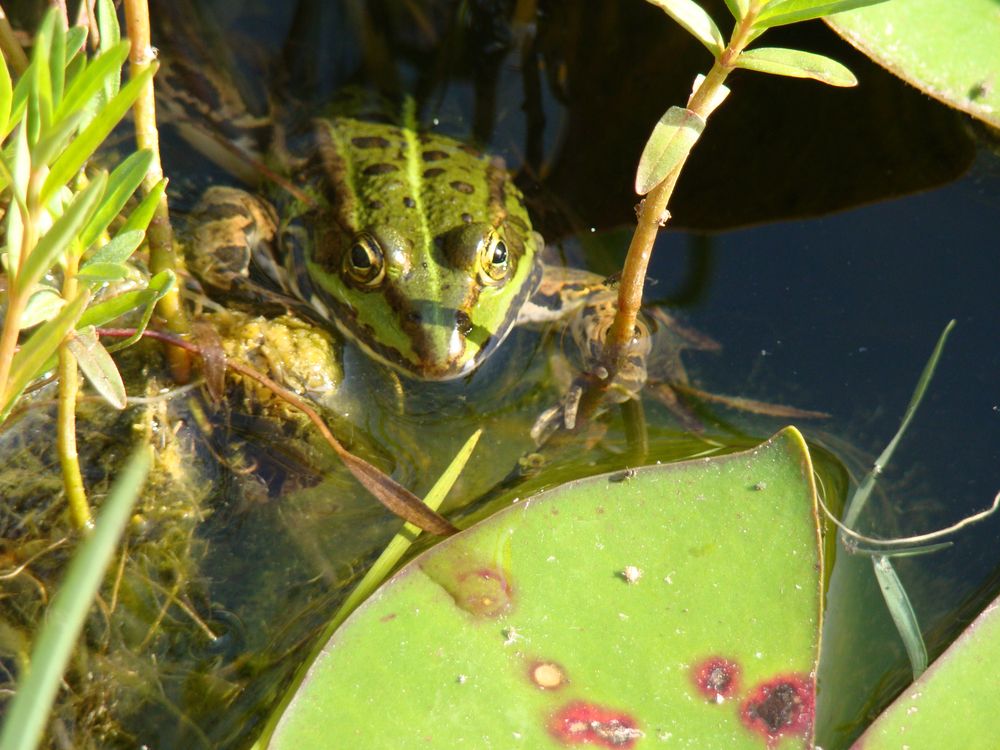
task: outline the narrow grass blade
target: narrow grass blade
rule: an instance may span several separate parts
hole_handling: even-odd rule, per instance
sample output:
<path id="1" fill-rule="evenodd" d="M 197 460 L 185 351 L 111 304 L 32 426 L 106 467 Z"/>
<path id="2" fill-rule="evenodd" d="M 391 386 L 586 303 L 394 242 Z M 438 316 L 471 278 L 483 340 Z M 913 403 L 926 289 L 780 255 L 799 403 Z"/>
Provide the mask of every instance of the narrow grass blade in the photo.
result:
<path id="1" fill-rule="evenodd" d="M 92 533 L 80 546 L 69 566 L 65 577 L 49 608 L 27 669 L 10 704 L 0 735 L 0 750 L 32 750 L 38 746 L 63 674 L 94 598 L 148 473 L 151 462 L 149 448 L 142 448 L 131 457 L 114 483 L 97 519 Z"/>
<path id="2" fill-rule="evenodd" d="M 845 511 L 843 522 L 848 528 L 853 528 L 873 489 L 878 476 L 883 471 L 916 412 L 932 378 L 948 336 L 956 323 L 953 319 L 946 326 L 941 334 L 916 386 L 899 428 L 892 439 L 875 462 L 872 469 L 852 496 Z"/>
<path id="3" fill-rule="evenodd" d="M 916 616 L 908 596 L 889 558 L 884 556 L 877 556 L 872 558 L 873 569 L 890 614 L 902 639 L 910 661 L 914 681 L 926 670 L 928 663 L 928 656 Z"/>

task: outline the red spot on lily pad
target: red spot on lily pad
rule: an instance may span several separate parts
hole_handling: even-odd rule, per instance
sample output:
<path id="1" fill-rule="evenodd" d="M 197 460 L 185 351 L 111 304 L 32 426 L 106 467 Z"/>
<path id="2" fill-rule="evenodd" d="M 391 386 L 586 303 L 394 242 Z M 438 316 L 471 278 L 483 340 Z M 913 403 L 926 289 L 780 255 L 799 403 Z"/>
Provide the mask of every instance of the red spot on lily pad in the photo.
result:
<path id="1" fill-rule="evenodd" d="M 512 591 L 509 581 L 502 571 L 492 568 L 481 568 L 457 575 L 455 590 L 451 592 L 458 606 L 478 617 L 497 617 L 509 609 L 512 602 Z"/>
<path id="2" fill-rule="evenodd" d="M 707 659 L 695 665 L 692 671 L 692 678 L 699 691 L 709 700 L 716 703 L 721 703 L 728 698 L 734 697 L 740 688 L 740 668 L 737 664 L 722 657 L 715 656 Z"/>
<path id="3" fill-rule="evenodd" d="M 626 713 L 582 701 L 574 701 L 553 715 L 548 726 L 550 733 L 554 738 L 567 745 L 589 744 L 609 748 L 632 748 L 637 740 L 643 736 L 643 732 L 638 729 L 636 720 Z"/>
<path id="4" fill-rule="evenodd" d="M 783 736 L 799 734 L 805 737 L 811 733 L 814 718 L 815 702 L 814 687 L 811 679 L 795 674 L 778 677 L 755 686 L 744 700 L 741 710 L 741 719 L 750 730 L 766 739 L 768 748 L 773 748 Z"/>

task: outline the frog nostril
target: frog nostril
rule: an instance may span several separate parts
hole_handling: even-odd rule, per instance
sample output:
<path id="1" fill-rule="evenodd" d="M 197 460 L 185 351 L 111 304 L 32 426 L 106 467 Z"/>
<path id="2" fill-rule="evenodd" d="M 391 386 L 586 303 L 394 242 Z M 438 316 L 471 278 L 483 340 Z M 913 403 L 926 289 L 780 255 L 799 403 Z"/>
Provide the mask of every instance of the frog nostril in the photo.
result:
<path id="1" fill-rule="evenodd" d="M 413 310 L 406 314 L 406 319 L 408 323 L 418 324 L 423 321 L 423 316 L 421 312 Z"/>
<path id="2" fill-rule="evenodd" d="M 467 336 L 473 331 L 473 324 L 468 314 L 463 311 L 456 311 L 456 328 L 463 336 Z"/>

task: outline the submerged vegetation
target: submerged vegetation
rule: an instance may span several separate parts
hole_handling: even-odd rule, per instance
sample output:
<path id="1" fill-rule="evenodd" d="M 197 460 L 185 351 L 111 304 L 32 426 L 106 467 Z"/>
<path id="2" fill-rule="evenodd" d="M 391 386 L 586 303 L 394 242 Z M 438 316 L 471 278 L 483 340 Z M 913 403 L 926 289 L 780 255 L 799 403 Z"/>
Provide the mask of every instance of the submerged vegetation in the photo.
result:
<path id="1" fill-rule="evenodd" d="M 689 383 L 678 353 L 685 348 L 712 348 L 714 343 L 659 311 L 648 316 L 651 330 L 668 341 L 666 372 L 651 391 L 688 429 L 646 424 L 640 399 L 625 400 L 621 426 L 598 418 L 635 349 L 647 270 L 657 232 L 671 220 L 669 202 L 687 158 L 730 91 L 724 83 L 737 68 L 851 87 L 854 74 L 830 57 L 795 49 L 749 46 L 770 29 L 880 2 L 871 0 L 725 0 L 735 26 L 727 42 L 709 13 L 692 0 L 652 0 L 712 54 L 712 68 L 694 81 L 689 101 L 664 112 L 645 145 L 635 174 L 638 222 L 620 273 L 604 284 L 617 290 L 617 315 L 581 371 L 570 371 L 559 357 L 536 357 L 513 379 L 500 378 L 497 365 L 464 391 L 444 385 L 407 413 L 402 378 L 354 364 L 371 381 L 333 409 L 300 381 L 290 365 L 326 367 L 340 353 L 331 336 L 295 316 L 226 310 L 190 280 L 177 249 L 192 240 L 172 228 L 152 95 L 157 70 L 145 1 L 124 2 L 129 39 L 122 39 L 113 0 L 97 0 L 68 22 L 65 6 L 48 10 L 25 50 L 0 9 L 0 186 L 3 198 L 4 320 L 0 344 L 0 690 L 17 696 L 4 706 L 0 750 L 35 747 L 47 722 L 53 743 L 79 747 L 135 744 L 299 747 L 290 734 L 267 745 L 286 708 L 312 729 L 315 719 L 301 713 L 309 693 L 278 690 L 327 657 L 319 650 L 347 616 L 395 567 L 421 529 L 445 537 L 495 509 L 521 501 L 516 512 L 464 536 L 393 583 L 396 592 L 423 576 L 433 584 L 408 605 L 388 599 L 351 621 L 367 637 L 399 615 L 395 607 L 420 607 L 442 589 L 447 619 L 458 609 L 480 620 L 506 617 L 524 583 L 543 584 L 543 602 L 587 595 L 591 632 L 607 635 L 600 620 L 610 600 L 674 583 L 675 568 L 655 541 L 676 534 L 672 549 L 689 548 L 683 571 L 707 570 L 735 586 L 722 603 L 697 586 L 677 611 L 700 607 L 707 624 L 674 623 L 696 634 L 691 669 L 669 678 L 733 708 L 726 731 L 746 731 L 746 744 L 812 740 L 816 719 L 816 670 L 832 534 L 821 540 L 812 463 L 829 506 L 846 498 L 844 467 L 819 451 L 811 460 L 800 435 L 789 430 L 742 457 L 637 474 L 635 463 L 727 453 L 757 442 L 726 425 L 712 434 L 703 424 L 704 408 L 681 407 L 684 395 L 786 419 L 815 413 L 701 392 Z M 583 555 L 617 529 L 573 538 L 559 558 L 582 555 L 563 575 L 588 571 L 601 585 L 545 579 L 551 518 L 578 512 L 544 501 L 551 517 L 533 507 L 537 489 L 613 468 L 617 471 L 590 484 L 596 517 L 623 497 L 656 498 L 688 472 L 718 502 L 782 496 L 797 515 L 782 548 L 782 513 L 758 522 L 746 557 L 714 554 L 749 521 L 720 509 L 706 514 L 697 492 L 682 523 L 628 549 L 653 523 L 635 509 L 620 560 Z M 602 669 L 566 674 L 567 664 L 531 656 L 522 640 L 541 637 L 550 617 L 547 605 L 523 622 L 511 620 L 467 643 L 451 621 L 421 633 L 431 645 L 453 624 L 459 653 L 441 667 L 450 688 L 476 682 L 460 665 L 466 654 L 520 666 L 514 682 L 547 712 L 562 689 L 609 691 Z M 852 497 L 840 522 L 844 550 L 868 555 L 917 677 L 928 661 L 917 618 L 890 558 L 938 550 L 937 536 L 895 541 L 863 535 L 855 527 L 876 480 L 915 411 L 942 349 L 943 335 L 896 436 Z M 542 738 L 630 747 L 653 729 L 641 721 L 653 708 L 572 701 L 535 728 Z M 703 636 L 718 625 L 717 611 L 749 590 L 743 623 L 778 578 L 786 589 L 807 592 L 790 612 L 778 598 L 767 609 L 767 670 L 752 663 L 758 644 L 744 632 L 732 654 L 712 654 Z M 526 429 L 545 399 L 524 384 L 548 377 L 568 394 L 548 412 L 551 445 L 535 447 Z M 511 560 L 512 530 L 522 519 L 543 529 L 530 545 L 541 561 Z M 651 642 L 649 622 L 628 650 L 647 669 L 647 654 L 676 648 L 680 641 Z M 411 674 L 438 675 L 415 650 L 416 665 L 382 675 L 406 692 Z M 480 433 L 476 399 L 494 421 L 481 441 L 493 455 L 479 465 L 469 458 Z M 356 726 L 384 719 L 386 706 L 365 696 Z M 428 434 L 453 420 L 453 432 L 428 454 Z M 348 658 L 367 660 L 392 649 L 376 640 Z M 773 543 L 779 551 L 759 560 L 765 581 L 752 581 L 757 551 Z M 714 474 L 746 470 L 716 492 Z M 368 501 L 371 495 L 408 524 L 393 538 L 399 521 Z M 793 547 L 802 551 L 794 571 L 781 556 Z M 356 415 L 378 409 L 390 415 L 388 423 Z M 566 600 L 550 615 L 573 618 Z M 631 612 L 637 623 L 652 610 L 645 604 Z M 438 466 L 457 457 L 436 483 Z"/>

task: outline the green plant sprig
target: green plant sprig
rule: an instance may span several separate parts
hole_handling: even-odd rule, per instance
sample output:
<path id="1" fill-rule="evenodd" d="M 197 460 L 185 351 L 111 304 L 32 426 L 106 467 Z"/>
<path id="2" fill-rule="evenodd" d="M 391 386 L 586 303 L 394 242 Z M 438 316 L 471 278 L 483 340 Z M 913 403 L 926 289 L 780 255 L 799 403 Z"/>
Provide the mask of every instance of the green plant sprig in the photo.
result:
<path id="1" fill-rule="evenodd" d="M 174 285 L 172 270 L 154 276 L 148 287 L 108 294 L 94 303 L 95 290 L 135 275 L 128 260 L 141 243 L 165 184 L 160 180 L 121 225 L 117 220 L 147 173 L 153 156 L 147 149 L 130 154 L 110 173 L 86 169 L 93 155 L 120 122 L 155 72 L 155 64 L 135 74 L 124 86 L 120 85 L 121 71 L 131 45 L 120 37 L 112 3 L 102 1 L 97 10 L 102 39 L 97 54 L 89 58 L 85 50 L 87 31 L 81 27 L 67 28 L 58 8 L 49 10 L 36 32 L 28 65 L 12 76 L 5 60 L 0 63 L 0 187 L 10 193 L 0 251 L 7 283 L 4 317 L 0 333 L 0 423 L 10 414 L 27 385 L 58 364 L 59 381 L 58 448 L 72 521 L 79 528 L 90 525 L 90 514 L 80 474 L 75 441 L 75 412 L 79 368 L 110 405 L 124 408 L 125 387 L 113 359 L 93 333 L 93 326 L 143 307 L 142 328 L 148 322 L 152 305 Z M 119 227 L 112 237 L 112 222 Z"/>
<path id="2" fill-rule="evenodd" d="M 607 384 L 627 354 L 641 306 L 645 276 L 658 230 L 668 222 L 670 216 L 667 206 L 685 162 L 704 129 L 708 118 L 730 93 L 724 83 L 730 73 L 739 68 L 780 75 L 813 79 L 835 86 L 854 86 L 858 81 L 845 66 L 827 57 L 799 50 L 779 48 L 745 49 L 769 28 L 875 4 L 885 0 L 725 0 L 736 22 L 728 44 L 708 13 L 693 0 L 647 0 L 668 14 L 707 48 L 715 60 L 709 73 L 696 79 L 692 94 L 685 107 L 670 107 L 659 120 L 646 144 L 637 169 L 635 191 L 644 198 L 639 204 L 637 226 L 630 243 L 619 286 L 618 311 L 607 336 L 603 358 L 609 377 L 603 379 Z"/>

